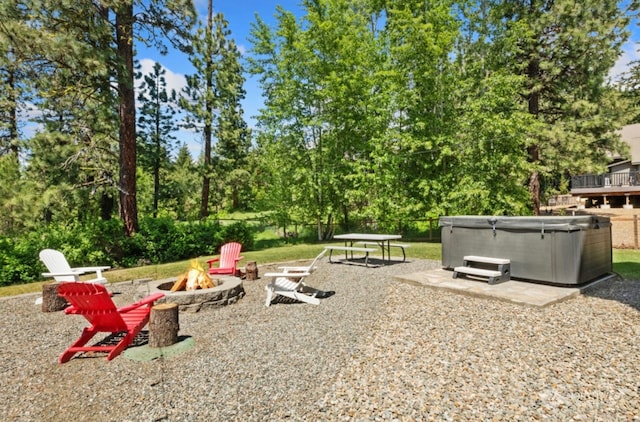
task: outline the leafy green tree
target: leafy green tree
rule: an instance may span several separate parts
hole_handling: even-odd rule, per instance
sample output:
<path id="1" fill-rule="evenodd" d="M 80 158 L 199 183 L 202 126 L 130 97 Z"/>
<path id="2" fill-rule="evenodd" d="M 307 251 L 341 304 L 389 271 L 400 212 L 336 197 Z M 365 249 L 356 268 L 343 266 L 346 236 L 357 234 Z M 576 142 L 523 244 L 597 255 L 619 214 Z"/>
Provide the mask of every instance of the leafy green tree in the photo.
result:
<path id="1" fill-rule="evenodd" d="M 241 192 L 246 192 L 250 182 L 249 173 L 246 168 L 248 164 L 247 159 L 251 145 L 250 131 L 244 119 L 242 106 L 240 102 L 245 96 L 245 92 L 243 88 L 244 78 L 240 61 L 240 54 L 234 42 L 230 40 L 227 48 L 222 50 L 221 65 L 222 72 L 217 75 L 217 84 L 220 88 L 220 100 L 221 106 L 216 133 L 217 142 L 214 149 L 217 158 L 215 164 L 218 169 L 218 177 L 224 180 L 231 197 L 231 208 L 236 209 L 241 207 Z"/>
<path id="2" fill-rule="evenodd" d="M 425 4 L 419 1 L 392 1 L 386 3 L 384 11 L 387 18 L 383 34 L 388 51 L 385 57 L 382 87 L 388 99 L 385 114 L 389 120 L 387 127 L 381 129 L 381 142 L 376 151 L 379 160 L 386 168 L 387 178 L 379 180 L 382 189 L 387 182 L 392 188 L 389 196 L 380 198 L 378 215 L 389 214 L 398 218 L 439 214 L 446 211 L 446 197 L 453 186 L 452 171 L 456 171 L 454 164 L 449 158 L 456 149 L 457 138 L 456 134 L 458 114 L 456 94 L 460 82 L 451 61 L 455 43 L 459 34 L 459 23 L 454 19 L 453 3 L 446 1 Z"/>
<path id="3" fill-rule="evenodd" d="M 268 173 L 276 180 L 269 187 L 282 220 L 293 216 L 296 210 L 304 210 L 303 218 L 316 220 L 319 238 L 329 237 L 334 219 L 341 218 L 344 225 L 348 225 L 353 202 L 349 198 L 358 192 L 359 178 L 349 176 L 363 170 L 362 177 L 367 177 L 368 140 L 378 125 L 368 125 L 375 113 L 367 113 L 367 107 L 374 111 L 375 98 L 371 72 L 376 70 L 371 65 L 378 56 L 374 36 L 368 29 L 372 18 L 364 2 L 325 1 L 304 3 L 307 14 L 300 24 L 291 13 L 278 8 L 278 30 L 273 32 L 259 17 L 252 27 L 253 56 L 250 60 L 250 71 L 259 76 L 265 95 L 265 108 L 260 115 L 258 125 L 262 133 L 258 136 L 261 154 L 267 154 L 267 161 L 281 163 L 278 167 L 270 165 Z M 280 183 L 288 180 L 287 189 L 281 189 Z"/>
<path id="4" fill-rule="evenodd" d="M 304 3 L 307 13 L 300 24 L 293 15 L 279 8 L 277 31 L 272 31 L 258 18 L 252 30 L 253 52 L 250 70 L 259 76 L 266 96 L 265 107 L 259 119 L 261 153 L 270 152 L 269 161 L 277 160 L 272 154 L 287 153 L 288 164 L 279 166 L 295 183 L 291 187 L 293 194 L 284 190 L 275 191 L 283 209 L 298 206 L 306 211 L 305 218 L 316 218 L 320 238 L 330 235 L 322 226 L 330 227 L 334 219 L 339 219 L 346 230 L 354 222 L 376 220 L 380 225 L 395 226 L 397 219 L 426 212 L 442 193 L 441 172 L 424 156 L 442 153 L 447 147 L 455 116 L 451 98 L 455 81 L 451 76 L 449 61 L 457 29 L 448 4 L 426 5 L 422 2 L 386 2 L 327 0 Z"/>
<path id="5" fill-rule="evenodd" d="M 37 134 L 31 140 L 25 141 L 26 175 L 32 179 L 36 190 L 32 206 L 45 221 L 70 215 L 86 217 L 98 207 L 87 206 L 94 193 L 99 192 L 100 201 L 92 201 L 92 205 L 99 205 L 103 218 L 111 217 L 108 210 L 114 208 L 107 199 L 113 196 L 115 186 L 109 175 L 116 172 L 110 145 L 112 132 L 116 123 L 109 80 L 110 74 L 103 49 L 109 46 L 108 28 L 91 14 L 97 9 L 83 10 L 61 1 L 51 1 L 35 4 L 30 1 L 10 1 L 0 8 L 1 20 L 6 23 L 0 30 L 1 38 L 8 41 L 11 53 L 7 57 L 13 69 L 11 77 L 20 76 L 15 85 L 21 89 L 16 99 L 28 92 L 31 103 L 32 122 L 39 124 Z M 19 10 L 19 14 L 5 14 L 9 7 Z M 16 117 L 15 108 L 10 114 Z M 17 141 L 14 134 L 12 143 Z M 3 103 L 3 113 L 7 111 Z"/>
<path id="6" fill-rule="evenodd" d="M 0 4 L 0 53 L 0 155 L 12 153 L 17 163 L 21 151 L 19 139 L 21 134 L 20 129 L 19 111 L 26 111 L 26 104 L 30 99 L 30 95 L 38 78 L 31 59 L 30 51 L 24 52 L 24 46 L 26 42 L 30 42 L 35 35 L 29 20 L 29 12 L 22 1 L 7 1 Z"/>
<path id="7" fill-rule="evenodd" d="M 173 134 L 178 128 L 175 118 L 176 112 L 177 98 L 175 90 L 167 93 L 166 70 L 156 61 L 150 74 L 140 75 L 143 79 L 138 96 L 140 104 L 138 121 L 139 133 L 139 162 L 149 171 L 153 174 L 153 216 L 157 218 L 159 197 L 161 192 L 160 174 L 162 169 L 166 169 L 170 163 L 170 155 L 174 147 L 176 138 Z"/>

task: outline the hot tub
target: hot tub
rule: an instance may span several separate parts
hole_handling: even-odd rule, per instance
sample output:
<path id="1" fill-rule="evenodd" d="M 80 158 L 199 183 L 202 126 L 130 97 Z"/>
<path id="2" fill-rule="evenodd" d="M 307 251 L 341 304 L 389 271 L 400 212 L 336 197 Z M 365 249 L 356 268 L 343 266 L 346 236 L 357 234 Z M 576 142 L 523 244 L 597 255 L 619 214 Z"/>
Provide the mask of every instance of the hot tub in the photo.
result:
<path id="1" fill-rule="evenodd" d="M 561 285 L 576 285 L 588 282 L 612 271 L 611 224 L 608 217 L 596 216 L 566 216 L 514 217 L 484 216 L 449 216 L 439 218 L 442 240 L 442 263 L 444 268 L 449 269 L 463 265 L 463 256 L 468 255 L 511 259 L 511 278 Z"/>

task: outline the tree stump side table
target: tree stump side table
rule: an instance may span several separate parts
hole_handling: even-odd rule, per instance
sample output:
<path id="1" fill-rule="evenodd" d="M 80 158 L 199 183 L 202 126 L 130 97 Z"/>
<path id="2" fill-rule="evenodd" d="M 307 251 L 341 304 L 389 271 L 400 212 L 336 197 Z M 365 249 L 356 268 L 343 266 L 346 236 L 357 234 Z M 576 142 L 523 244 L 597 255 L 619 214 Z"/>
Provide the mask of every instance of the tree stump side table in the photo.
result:
<path id="1" fill-rule="evenodd" d="M 246 275 L 246 280 L 255 280 L 259 278 L 258 273 L 258 269 L 256 261 L 252 261 L 247 263 L 245 267 Z"/>
<path id="2" fill-rule="evenodd" d="M 56 282 L 50 282 L 42 285 L 42 312 L 54 312 L 62 310 L 68 305 L 67 301 L 62 297 L 58 295 L 57 291 L 58 283 Z"/>
<path id="3" fill-rule="evenodd" d="M 179 327 L 178 312 L 179 309 L 177 303 L 164 303 L 153 306 L 150 314 L 149 327 L 149 347 L 166 347 L 177 343 Z"/>

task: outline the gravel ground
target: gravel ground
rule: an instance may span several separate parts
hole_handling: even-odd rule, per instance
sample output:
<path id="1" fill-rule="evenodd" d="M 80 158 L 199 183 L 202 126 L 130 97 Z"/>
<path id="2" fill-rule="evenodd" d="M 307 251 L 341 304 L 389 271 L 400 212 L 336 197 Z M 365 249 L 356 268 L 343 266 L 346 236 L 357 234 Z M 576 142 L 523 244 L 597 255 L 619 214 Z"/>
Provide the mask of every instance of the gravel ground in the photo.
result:
<path id="1" fill-rule="evenodd" d="M 32 295 L 0 300 L 1 375 L 0 414 L 5 421 L 90 420 L 94 421 L 307 420 L 429 420 L 446 421 L 529 420 L 640 421 L 640 362 L 637 355 L 640 330 L 640 282 L 616 281 L 584 296 L 542 309 L 465 296 L 392 281 L 392 276 L 439 267 L 439 262 L 418 260 L 375 268 L 327 263 L 326 258 L 307 282 L 314 287 L 337 292 L 317 305 L 283 303 L 264 307 L 266 279 L 245 282 L 246 296 L 237 303 L 218 309 L 180 314 L 180 335 L 192 336 L 196 346 L 175 357 L 140 363 L 121 356 L 108 363 L 103 356 L 78 357 L 63 365 L 57 364 L 58 355 L 78 337 L 86 321 L 78 316 L 41 312 Z M 129 282 L 112 286 L 117 304 L 131 303 L 136 286 Z M 260 275 L 273 268 L 260 266 Z"/>

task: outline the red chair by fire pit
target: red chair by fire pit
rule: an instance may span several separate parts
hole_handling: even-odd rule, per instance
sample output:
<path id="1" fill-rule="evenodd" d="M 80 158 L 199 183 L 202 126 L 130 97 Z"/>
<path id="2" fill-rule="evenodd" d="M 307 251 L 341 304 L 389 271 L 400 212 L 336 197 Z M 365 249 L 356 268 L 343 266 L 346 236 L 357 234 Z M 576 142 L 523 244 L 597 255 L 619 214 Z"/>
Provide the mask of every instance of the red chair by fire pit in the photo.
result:
<path id="1" fill-rule="evenodd" d="M 235 242 L 230 242 L 222 246 L 220 252 L 220 257 L 211 259 L 206 261 L 209 265 L 208 274 L 228 274 L 234 276 L 239 276 L 239 269 L 237 269 L 237 262 L 244 258 L 240 255 L 242 244 Z M 212 264 L 219 261 L 219 266 L 215 268 Z"/>
<path id="2" fill-rule="evenodd" d="M 108 352 L 107 360 L 111 360 L 117 356 L 132 343 L 135 338 L 149 320 L 151 309 L 155 301 L 163 297 L 165 293 L 158 293 L 148 296 L 133 304 L 117 309 L 110 295 L 104 286 L 99 284 L 75 282 L 64 282 L 58 285 L 58 294 L 66 299 L 72 305 L 65 309 L 65 313 L 83 315 L 92 326 L 84 328 L 81 337 L 67 349 L 59 358 L 60 363 L 68 362 L 76 353 L 89 351 Z M 85 346 L 89 340 L 99 332 L 116 333 L 124 332 L 124 336 L 115 345 L 105 345 Z"/>

